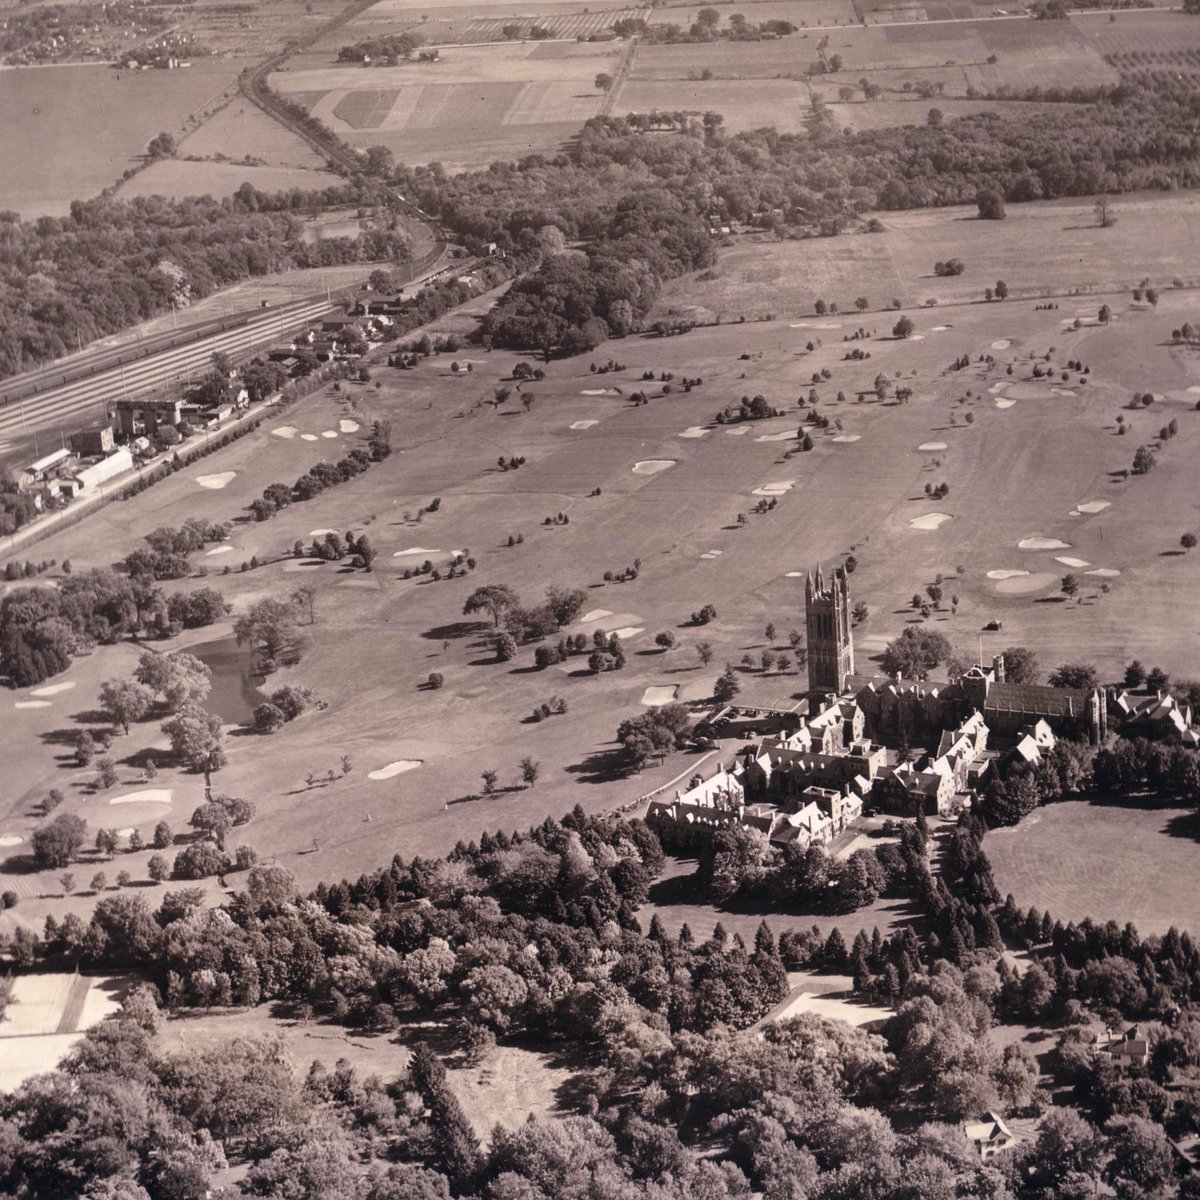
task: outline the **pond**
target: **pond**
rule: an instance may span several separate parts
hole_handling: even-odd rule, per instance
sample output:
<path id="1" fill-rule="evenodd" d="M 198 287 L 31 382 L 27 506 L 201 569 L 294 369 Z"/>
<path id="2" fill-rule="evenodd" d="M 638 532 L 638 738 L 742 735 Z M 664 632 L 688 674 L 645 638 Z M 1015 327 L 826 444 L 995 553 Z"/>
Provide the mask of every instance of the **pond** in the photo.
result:
<path id="1" fill-rule="evenodd" d="M 265 701 L 266 696 L 256 688 L 250 651 L 238 645 L 235 638 L 229 637 L 191 647 L 190 652 L 206 664 L 212 672 L 212 687 L 205 706 L 227 723 L 245 725 L 252 724 L 254 708 Z"/>

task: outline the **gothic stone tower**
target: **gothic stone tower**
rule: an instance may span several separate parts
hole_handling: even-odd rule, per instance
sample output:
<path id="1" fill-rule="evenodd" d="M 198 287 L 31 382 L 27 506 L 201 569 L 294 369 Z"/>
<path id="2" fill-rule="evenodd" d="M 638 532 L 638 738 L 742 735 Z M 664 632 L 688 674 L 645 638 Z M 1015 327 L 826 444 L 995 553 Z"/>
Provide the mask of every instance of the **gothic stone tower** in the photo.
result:
<path id="1" fill-rule="evenodd" d="M 809 692 L 839 694 L 845 689 L 847 677 L 854 673 L 853 641 L 851 627 L 851 607 L 847 575 L 842 567 L 836 568 L 827 587 L 819 564 L 814 581 L 812 574 L 806 575 L 805 597 L 808 653 Z"/>

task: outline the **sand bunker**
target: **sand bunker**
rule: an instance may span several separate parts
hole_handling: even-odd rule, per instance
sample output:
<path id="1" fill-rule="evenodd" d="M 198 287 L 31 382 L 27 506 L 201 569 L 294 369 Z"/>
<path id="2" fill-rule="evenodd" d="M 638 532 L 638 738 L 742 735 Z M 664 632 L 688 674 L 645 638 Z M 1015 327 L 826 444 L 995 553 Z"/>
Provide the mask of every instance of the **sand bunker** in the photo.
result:
<path id="1" fill-rule="evenodd" d="M 835 330 L 843 327 L 840 323 L 796 322 L 790 324 L 790 328 L 801 329 L 811 328 L 822 330 Z"/>
<path id="2" fill-rule="evenodd" d="M 339 436 L 336 430 L 327 430 L 322 432 L 322 437 L 328 439 L 336 438 Z"/>
<path id="3" fill-rule="evenodd" d="M 640 704 L 647 706 L 658 706 L 673 702 L 677 697 L 679 689 L 677 685 L 674 686 L 650 686 L 645 689 Z"/>
<path id="4" fill-rule="evenodd" d="M 931 331 L 937 332 L 945 331 L 953 327 L 947 324 L 948 325 L 939 325 L 932 327 Z"/>
<path id="5" fill-rule="evenodd" d="M 352 433 L 358 431 L 360 427 L 358 422 L 351 419 L 341 419 L 339 423 L 339 428 L 342 433 Z"/>
<path id="6" fill-rule="evenodd" d="M 313 442 L 318 441 L 319 439 L 318 435 L 309 433 L 304 433 L 300 435 L 302 440 Z"/>
<path id="7" fill-rule="evenodd" d="M 35 697 L 44 697 L 56 695 L 76 688 L 76 682 L 70 681 L 38 687 L 29 694 Z"/>
<path id="8" fill-rule="evenodd" d="M 1010 399 L 997 399 L 994 405 L 999 409 L 1007 409 L 1013 407 L 1017 401 Z"/>
<path id="9" fill-rule="evenodd" d="M 110 805 L 118 805 L 139 803 L 156 804 L 171 804 L 173 796 L 173 788 L 154 788 L 146 789 L 110 799 Z"/>
<path id="10" fill-rule="evenodd" d="M 1111 505 L 1111 502 L 1100 500 L 1098 501 L 1088 501 L 1077 505 L 1078 511 L 1082 513 L 1094 514 L 1102 511 Z"/>
<path id="11" fill-rule="evenodd" d="M 1086 575 L 1107 578 L 1113 578 L 1121 576 L 1121 570 L 1111 568 L 1099 568 L 1086 571 Z"/>
<path id="12" fill-rule="evenodd" d="M 1070 544 L 1054 538 L 1039 536 L 1031 536 L 1019 541 L 1018 548 L 1025 550 L 1054 550 L 1071 548 Z"/>
<path id="13" fill-rule="evenodd" d="M 833 443 L 845 444 L 854 443 L 861 440 L 861 435 L 851 434 L 841 434 L 832 438 Z"/>
<path id="14" fill-rule="evenodd" d="M 1018 569 L 994 569 L 987 572 L 987 578 L 997 581 L 1002 581 L 1014 578 L 1029 576 L 1030 572 L 1026 570 Z"/>
<path id="15" fill-rule="evenodd" d="M 682 438 L 695 439 L 705 436 L 708 431 L 704 426 L 693 426 L 675 436 Z"/>
<path id="16" fill-rule="evenodd" d="M 743 436 L 749 432 L 749 426 L 742 425 L 741 427 L 730 430 L 726 430 L 727 436 Z"/>
<path id="17" fill-rule="evenodd" d="M 570 425 L 570 430 L 587 430 L 599 423 L 593 419 L 586 420 L 580 420 L 575 422 Z"/>
<path id="18" fill-rule="evenodd" d="M 1012 344 L 1011 339 L 999 339 L 991 343 L 991 349 L 996 350 L 1001 350 L 1008 349 Z"/>
<path id="19" fill-rule="evenodd" d="M 938 441 L 931 441 L 921 444 L 917 450 L 924 452 L 933 452 L 947 450 L 947 443 Z"/>
<path id="20" fill-rule="evenodd" d="M 275 428 L 272 432 L 274 435 L 286 439 L 293 439 L 296 435 L 298 431 L 296 427 L 288 425 Z"/>
<path id="21" fill-rule="evenodd" d="M 760 443 L 775 442 L 781 442 L 796 439 L 796 434 L 790 430 L 778 433 L 758 436 L 755 440 Z"/>
<path id="22" fill-rule="evenodd" d="M 785 577 L 790 578 L 797 578 L 804 577 L 808 572 L 798 570 L 796 571 L 790 571 L 785 573 Z"/>
<path id="23" fill-rule="evenodd" d="M 47 700 L 28 700 L 16 702 L 13 706 L 17 709 L 37 709 L 51 706 L 51 701 Z"/>
<path id="24" fill-rule="evenodd" d="M 1011 386 L 1011 381 L 1002 381 L 994 384 L 988 389 L 990 394 L 995 395 Z"/>
<path id="25" fill-rule="evenodd" d="M 1071 397 L 1075 396 L 1076 394 L 1073 390 L 1056 387 L 1052 387 L 1051 392 L 1057 395 Z"/>
<path id="26" fill-rule="evenodd" d="M 207 557 L 216 556 L 232 552 L 235 548 L 229 545 L 223 545 L 207 550 L 205 556 Z"/>
<path id="27" fill-rule="evenodd" d="M 581 623 L 590 623 L 613 615 L 611 611 L 601 608 L 599 609 L 591 610 L 581 618 Z"/>
<path id="28" fill-rule="evenodd" d="M 910 525 L 914 528 L 926 531 L 936 530 L 943 524 L 953 519 L 950 514 L 935 512 L 910 520 Z"/>
<path id="29" fill-rule="evenodd" d="M 676 460 L 667 460 L 646 460 L 637 462 L 632 469 L 632 473 L 642 475 L 653 475 L 666 470 L 676 465 Z"/>
<path id="30" fill-rule="evenodd" d="M 582 395 L 589 396 L 602 396 L 611 394 L 615 394 L 612 389 L 599 388 L 601 389 L 586 389 L 581 392 Z"/>
<path id="31" fill-rule="evenodd" d="M 368 773 L 368 778 L 375 781 L 385 780 L 418 768 L 422 765 L 423 760 L 396 760 L 380 768 Z"/>
<path id="32" fill-rule="evenodd" d="M 925 335 L 919 334 L 911 334 L 906 340 L 913 342 L 918 342 L 925 339 L 924 338 Z"/>
<path id="33" fill-rule="evenodd" d="M 234 470 L 196 477 L 199 485 L 207 489 L 219 490 L 224 488 L 238 475 Z"/>
<path id="34" fill-rule="evenodd" d="M 1200 386 L 1191 386 L 1187 388 L 1187 393 L 1195 395 L 1200 395 Z"/>
<path id="35" fill-rule="evenodd" d="M 700 555 L 702 560 L 713 560 L 720 557 L 723 552 L 720 550 L 710 550 Z"/>
<path id="36" fill-rule="evenodd" d="M 644 627 L 630 626 L 624 626 L 611 631 L 612 635 L 624 640 L 634 637 L 644 631 Z"/>
<path id="37" fill-rule="evenodd" d="M 394 552 L 393 557 L 401 557 L 420 554 L 425 555 L 440 554 L 444 552 L 439 549 L 416 546 Z"/>
<path id="38" fill-rule="evenodd" d="M 1080 569 L 1091 566 L 1090 562 L 1075 557 L 1067 556 L 1056 556 L 1055 561 L 1074 569 Z"/>
<path id="39" fill-rule="evenodd" d="M 314 538 L 323 537 L 328 534 L 339 532 L 331 528 L 319 528 L 310 531 L 308 536 Z"/>
<path id="40" fill-rule="evenodd" d="M 795 481 L 779 481 L 781 482 L 767 484 L 755 489 L 752 494 L 756 496 L 765 497 L 777 497 L 785 495 L 794 485 Z"/>
<path id="41" fill-rule="evenodd" d="M 1008 579 L 997 584 L 996 589 L 1000 593 L 1020 595 L 1042 590 L 1049 586 L 1057 586 L 1059 582 L 1059 576 L 1049 573 L 1035 573 L 1028 576 Z"/>
<path id="42" fill-rule="evenodd" d="M 7 848 L 14 847 L 23 844 L 24 839 L 17 835 L 0 835 L 0 847 Z"/>

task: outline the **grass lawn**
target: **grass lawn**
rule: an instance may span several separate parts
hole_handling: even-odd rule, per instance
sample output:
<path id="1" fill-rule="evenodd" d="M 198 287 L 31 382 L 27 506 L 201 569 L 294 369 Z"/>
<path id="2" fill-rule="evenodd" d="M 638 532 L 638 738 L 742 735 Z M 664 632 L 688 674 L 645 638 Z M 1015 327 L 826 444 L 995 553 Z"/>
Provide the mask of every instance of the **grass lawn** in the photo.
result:
<path id="1" fill-rule="evenodd" d="M 1114 805 L 1073 801 L 1040 808 L 1015 828 L 994 830 L 987 835 L 985 846 L 1000 894 L 1012 893 L 1019 906 L 1048 910 L 1056 920 L 1131 921 L 1142 935 L 1163 934 L 1171 925 L 1196 933 L 1200 928 L 1200 893 L 1193 884 L 1200 861 L 1200 826 L 1191 810 L 1161 808 L 1148 811 Z"/>

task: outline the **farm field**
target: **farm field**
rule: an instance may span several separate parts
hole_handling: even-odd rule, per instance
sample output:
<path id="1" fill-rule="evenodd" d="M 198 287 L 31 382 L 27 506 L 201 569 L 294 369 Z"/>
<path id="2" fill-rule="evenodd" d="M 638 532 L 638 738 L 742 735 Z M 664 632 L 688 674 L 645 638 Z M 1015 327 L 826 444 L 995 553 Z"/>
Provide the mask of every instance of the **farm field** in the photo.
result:
<path id="1" fill-rule="evenodd" d="M 1194 885 L 1199 828 L 1193 811 L 1175 809 L 1142 810 L 1114 805 L 1073 801 L 1039 808 L 1016 827 L 994 830 L 986 836 L 985 846 L 1001 896 L 1011 893 L 1022 908 L 1033 905 L 1065 923 L 1090 917 L 1098 921 L 1132 922 L 1143 936 L 1164 933 L 1173 925 L 1195 934 L 1200 927 L 1200 893 Z"/>
<path id="2" fill-rule="evenodd" d="M 72 200 L 89 198 L 116 182 L 129 167 L 137 165 L 149 140 L 163 130 L 179 135 L 191 115 L 211 107 L 235 83 L 239 65 L 226 60 L 198 60 L 189 70 L 120 72 L 106 66 L 69 66 L 0 71 L 0 108 L 10 117 L 0 125 L 0 159 L 10 164 L 21 163 L 21 170 L 6 169 L 0 187 L 0 207 L 16 211 L 25 217 L 66 214 Z"/>
<path id="3" fill-rule="evenodd" d="M 741 12 L 750 23 L 758 25 L 771 20 L 785 20 L 801 28 L 834 25 L 859 24 L 852 0 L 751 0 L 746 4 L 739 4 L 727 10 L 722 6 L 718 8 L 724 24 L 731 12 Z M 686 29 L 693 24 L 702 5 L 688 4 L 659 6 L 652 9 L 647 19 L 654 24 L 677 24 Z"/>
<path id="4" fill-rule="evenodd" d="M 770 126 L 785 134 L 803 131 L 805 118 L 810 112 L 810 91 L 804 83 L 783 79 L 680 81 L 643 81 L 634 79 L 621 88 L 616 113 L 681 110 L 718 111 L 724 118 L 724 128 L 730 133 Z"/>
<path id="5" fill-rule="evenodd" d="M 300 102 L 353 145 L 386 144 L 399 158 L 409 161 L 439 161 L 453 171 L 487 164 L 496 159 L 560 147 L 589 118 L 597 114 L 605 98 L 593 87 L 596 73 L 616 71 L 623 50 L 620 44 L 506 43 L 502 45 L 450 48 L 437 64 L 408 64 L 394 68 L 334 67 L 290 69 L 271 76 L 273 86 Z"/>
<path id="6" fill-rule="evenodd" d="M 207 195 L 219 198 L 233 195 L 247 181 L 261 192 L 289 191 L 295 189 L 318 191 L 335 185 L 338 179 L 331 172 L 300 168 L 262 166 L 213 161 L 191 162 L 181 159 L 170 159 L 154 163 L 119 187 L 117 197 L 124 200 L 154 195 L 176 198 Z"/>
<path id="7" fill-rule="evenodd" d="M 436 854 L 484 828 L 518 828 L 581 803 L 589 812 L 623 805 L 696 769 L 697 757 L 681 752 L 629 779 L 612 772 L 613 730 L 656 688 L 677 688 L 681 701 L 704 700 L 722 664 L 765 649 L 764 625 L 799 626 L 803 569 L 855 550 L 854 596 L 871 609 L 855 638 L 862 671 L 912 617 L 906 600 L 939 572 L 954 579 L 958 613 L 939 612 L 933 625 L 965 652 L 976 652 L 981 625 L 1002 618 L 1005 631 L 983 649 L 1031 645 L 1046 667 L 1086 657 L 1112 679 L 1134 655 L 1183 677 L 1200 674 L 1200 643 L 1180 626 L 1181 599 L 1200 585 L 1200 557 L 1170 554 L 1192 522 L 1200 360 L 1163 344 L 1193 308 L 1193 292 L 1164 288 L 1156 311 L 1132 303 L 1124 290 L 1039 311 L 1031 298 L 913 310 L 914 338 L 891 338 L 894 313 L 880 312 L 880 261 L 834 257 L 837 246 L 886 245 L 892 235 L 759 247 L 760 260 L 805 275 L 804 253 L 841 263 L 840 303 L 868 294 L 872 312 L 814 318 L 797 291 L 778 294 L 776 320 L 700 328 L 679 339 L 629 338 L 600 347 L 594 359 L 621 358 L 624 369 L 596 376 L 585 358 L 551 362 L 545 381 L 524 385 L 532 406 L 485 404 L 518 359 L 508 352 L 462 349 L 456 374 L 445 354 L 404 373 L 376 365 L 372 384 L 324 391 L 268 419 L 259 433 L 39 544 L 38 557 L 70 558 L 75 571 L 108 564 L 154 528 L 196 517 L 235 521 L 228 551 L 197 559 L 215 585 L 239 611 L 308 582 L 319 591 L 309 654 L 266 684 L 303 683 L 329 704 L 266 739 L 231 731 L 221 790 L 254 799 L 259 811 L 244 840 L 297 872 L 302 884 L 354 875 L 396 854 Z M 88 717 L 101 681 L 129 673 L 137 649 L 119 645 L 78 660 L 47 695 L 9 694 L 0 836 L 28 839 L 41 797 L 54 786 L 94 825 L 116 818 L 108 801 L 142 789 L 139 763 L 165 745 L 155 721 L 114 742 L 121 780 L 112 793 L 91 792 L 92 773 L 70 767 L 61 742 Z M 537 672 L 528 647 L 511 664 L 494 661 L 490 621 L 463 618 L 462 603 L 475 585 L 508 581 L 532 603 L 551 582 L 589 589 L 588 609 L 570 633 L 620 629 L 629 654 L 626 670 L 591 678 L 578 660 Z M 256 525 L 244 510 L 263 489 L 361 445 L 374 418 L 393 421 L 393 456 L 356 479 Z M 1185 197 L 1128 204 L 1111 233 L 1141 244 L 1150 262 L 1180 246 Z M 380 554 L 371 574 L 295 560 L 290 547 L 329 529 L 367 531 Z M 909 214 L 926 241 L 914 264 L 938 245 L 967 260 L 973 288 L 993 275 L 957 242 L 961 213 Z M 823 367 L 833 377 L 818 389 L 831 424 L 811 454 L 790 454 L 801 413 L 792 406 Z M 62 904 L 53 876 L 11 875 L 23 898 L 0 922 L 40 923 Z M 1152 475 L 1122 481 L 1109 475 L 1171 418 L 1180 426 Z M 744 671 L 742 703 L 784 703 L 805 687 L 800 674 Z M 1091 272 L 1074 257 L 1033 259 L 1015 286 L 1063 289 Z M 201 780 L 164 765 L 155 786 L 172 790 L 168 816 L 182 838 Z M 716 426 L 715 412 L 757 391 L 789 412 L 759 425 Z M 701 375 L 702 387 L 629 405 L 645 370 Z M 1088 381 L 1031 379 L 1032 359 L 1053 347 L 1055 363 L 1085 360 Z M 855 402 L 880 371 L 914 388 L 907 405 Z M 464 548 L 479 564 L 469 579 L 402 578 L 425 559 L 442 569 Z M 1115 418 L 1134 390 L 1159 395 L 1153 409 L 1132 415 L 1134 437 L 1117 436 Z M 568 699 L 569 715 L 531 724 L 526 714 L 555 694 Z M 870 360 L 846 363 L 843 337 L 860 324 L 878 333 L 859 343 Z M 1058 580 L 1069 568 L 1079 571 L 1083 603 L 1059 603 Z M 1075 223 L 1068 205 L 1022 207 L 1058 228 Z M 530 754 L 543 765 L 536 787 L 516 788 L 517 763 Z M 229 636 L 224 624 L 163 645 L 197 646 Z M 484 767 L 500 771 L 500 792 L 477 800 Z M 687 615 L 708 602 L 719 618 L 698 631 Z M 602 581 L 638 558 L 642 565 L 634 582 Z M 680 648 L 660 654 L 652 636 L 675 630 Z M 520 471 L 498 471 L 497 455 L 528 457 Z M 951 492 L 934 506 L 924 484 L 946 481 Z M 146 851 L 118 860 L 143 879 Z M 714 662 L 702 670 L 694 646 L 711 641 Z M 438 692 L 420 687 L 433 670 L 446 678 Z M 765 494 L 780 497 L 776 510 L 752 512 Z M 1102 300 L 1114 309 L 1110 326 L 1094 320 Z M 1032 537 L 1062 543 L 1053 549 L 1022 548 Z M 434 496 L 439 511 L 415 519 Z"/>
<path id="8" fill-rule="evenodd" d="M 1122 70 L 1196 70 L 1200 48 L 1200 30 L 1183 13 L 1158 10 L 1121 13 L 1115 21 L 1092 19 L 1078 24 L 1099 53 L 1112 65 Z"/>

